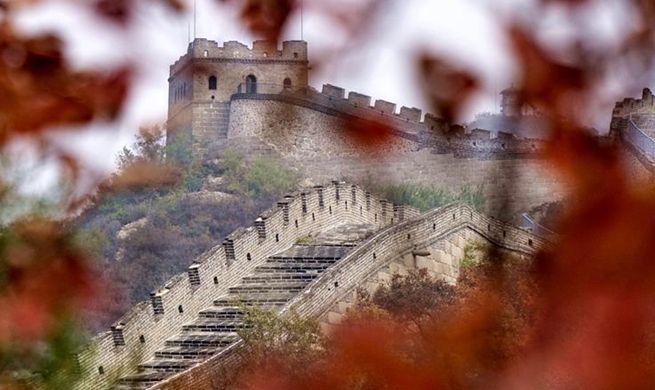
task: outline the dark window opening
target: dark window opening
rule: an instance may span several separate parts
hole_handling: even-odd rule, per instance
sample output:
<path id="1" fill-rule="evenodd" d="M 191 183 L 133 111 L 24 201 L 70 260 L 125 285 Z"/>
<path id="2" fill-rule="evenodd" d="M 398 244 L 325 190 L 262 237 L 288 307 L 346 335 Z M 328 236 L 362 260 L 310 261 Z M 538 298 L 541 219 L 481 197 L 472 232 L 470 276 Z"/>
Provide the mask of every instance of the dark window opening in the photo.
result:
<path id="1" fill-rule="evenodd" d="M 257 78 L 253 75 L 251 74 L 246 77 L 246 93 L 251 94 L 256 94 L 257 92 Z"/>
<path id="2" fill-rule="evenodd" d="M 285 78 L 283 82 L 284 88 L 284 90 L 290 90 L 292 85 L 292 82 L 290 78 Z"/>
<path id="3" fill-rule="evenodd" d="M 102 375 L 105 373 L 104 368 L 103 366 L 99 366 L 98 369 L 99 374 Z"/>
<path id="4" fill-rule="evenodd" d="M 295 227 L 298 228 L 299 227 L 298 220 L 295 220 Z"/>
<path id="5" fill-rule="evenodd" d="M 312 213 L 312 221 L 316 222 L 315 221 L 315 215 L 316 214 Z"/>
<path id="6" fill-rule="evenodd" d="M 533 242 L 532 239 L 530 239 L 528 240 L 528 244 L 531 248 L 533 246 Z"/>
<path id="7" fill-rule="evenodd" d="M 140 335 L 139 339 L 141 343 L 145 343 L 146 342 L 145 337 L 144 335 Z"/>
<path id="8" fill-rule="evenodd" d="M 219 281 L 218 283 L 218 278 L 216 277 L 213 278 L 214 284 L 218 285 Z"/>
<path id="9" fill-rule="evenodd" d="M 248 252 L 246 257 L 249 262 L 252 258 L 250 252 L 249 254 Z"/>
<path id="10" fill-rule="evenodd" d="M 184 311 L 183 306 L 181 305 L 178 306 L 178 311 L 179 313 L 183 313 Z"/>
<path id="11" fill-rule="evenodd" d="M 217 88 L 217 78 L 214 76 L 210 76 L 208 80 L 208 89 L 211 90 L 216 90 Z"/>
<path id="12" fill-rule="evenodd" d="M 411 238 L 411 234 L 407 234 L 407 239 L 410 240 Z"/>
<path id="13" fill-rule="evenodd" d="M 330 205 L 329 208 L 329 214 L 332 214 L 332 210 Z"/>
<path id="14" fill-rule="evenodd" d="M 279 234 L 276 234 L 275 237 L 276 242 L 279 242 Z"/>

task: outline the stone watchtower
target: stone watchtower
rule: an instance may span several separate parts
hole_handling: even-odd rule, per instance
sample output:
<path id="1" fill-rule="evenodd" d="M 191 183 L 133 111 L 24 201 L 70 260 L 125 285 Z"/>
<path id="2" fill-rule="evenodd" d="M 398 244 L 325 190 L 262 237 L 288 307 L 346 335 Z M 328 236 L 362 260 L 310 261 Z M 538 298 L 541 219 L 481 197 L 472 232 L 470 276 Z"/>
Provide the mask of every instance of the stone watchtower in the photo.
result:
<path id="1" fill-rule="evenodd" d="M 191 151 L 194 158 L 203 158 L 209 144 L 220 142 L 227 139 L 231 98 L 234 93 L 253 93 L 276 94 L 286 90 L 296 90 L 308 87 L 308 68 L 307 43 L 303 41 L 287 41 L 282 43 L 282 50 L 278 50 L 277 43 L 265 41 L 254 41 L 252 49 L 241 43 L 234 41 L 227 42 L 220 46 L 214 41 L 203 39 L 195 39 L 189 46 L 186 54 L 170 67 L 167 132 L 167 146 L 170 154 L 175 155 L 181 152 L 188 157 Z"/>
<path id="2" fill-rule="evenodd" d="M 513 117 L 522 116 L 525 103 L 521 92 L 512 86 L 511 87 L 500 92 L 501 98 L 501 114 L 506 117 Z"/>

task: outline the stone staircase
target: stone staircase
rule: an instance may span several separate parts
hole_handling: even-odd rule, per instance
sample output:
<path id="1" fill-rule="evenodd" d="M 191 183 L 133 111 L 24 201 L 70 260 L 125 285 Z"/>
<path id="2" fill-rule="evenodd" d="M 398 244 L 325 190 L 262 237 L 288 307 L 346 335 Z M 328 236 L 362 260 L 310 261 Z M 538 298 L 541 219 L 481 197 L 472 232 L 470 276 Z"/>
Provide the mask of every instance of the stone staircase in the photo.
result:
<path id="1" fill-rule="evenodd" d="M 269 257 L 266 263 L 256 268 L 254 273 L 243 278 L 241 284 L 230 288 L 228 294 L 215 300 L 213 306 L 200 311 L 194 322 L 184 325 L 180 333 L 166 341 L 164 347 L 155 352 L 154 358 L 139 365 L 137 373 L 120 379 L 118 389 L 123 390 L 147 389 L 174 374 L 182 371 L 216 354 L 239 340 L 237 331 L 245 325 L 240 319 L 241 311 L 235 304 L 253 305 L 272 310 L 279 310 L 310 283 L 343 257 L 354 247 L 355 243 L 332 244 L 295 245 L 285 251 Z"/>

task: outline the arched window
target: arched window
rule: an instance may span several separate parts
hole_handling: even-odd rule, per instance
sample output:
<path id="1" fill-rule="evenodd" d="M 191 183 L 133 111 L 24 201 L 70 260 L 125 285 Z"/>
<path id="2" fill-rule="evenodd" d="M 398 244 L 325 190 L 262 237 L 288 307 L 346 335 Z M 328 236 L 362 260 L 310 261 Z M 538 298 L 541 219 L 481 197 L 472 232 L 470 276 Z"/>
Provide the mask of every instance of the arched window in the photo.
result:
<path id="1" fill-rule="evenodd" d="M 211 90 L 216 90 L 217 88 L 217 78 L 214 76 L 210 76 L 208 80 L 208 89 Z"/>
<path id="2" fill-rule="evenodd" d="M 251 74 L 246 77 L 246 93 L 252 94 L 256 94 L 257 92 L 257 78 L 253 75 Z"/>
<path id="3" fill-rule="evenodd" d="M 283 83 L 284 85 L 284 90 L 290 90 L 292 85 L 292 82 L 290 78 L 285 78 Z"/>

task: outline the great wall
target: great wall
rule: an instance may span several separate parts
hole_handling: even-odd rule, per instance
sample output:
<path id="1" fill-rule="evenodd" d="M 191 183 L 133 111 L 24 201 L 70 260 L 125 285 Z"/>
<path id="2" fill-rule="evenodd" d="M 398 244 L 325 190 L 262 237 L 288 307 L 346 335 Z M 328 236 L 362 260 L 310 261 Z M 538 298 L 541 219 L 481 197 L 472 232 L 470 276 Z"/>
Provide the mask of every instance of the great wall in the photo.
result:
<path id="1" fill-rule="evenodd" d="M 293 307 L 299 314 L 316 316 L 326 323 L 337 323 L 345 303 L 359 285 L 388 280 L 388 275 L 405 268 L 427 267 L 433 275 L 455 279 L 467 242 L 482 240 L 519 253 L 530 254 L 548 245 L 548 240 L 484 215 L 466 205 L 454 204 L 422 214 L 408 206 L 390 204 L 355 186 L 337 182 L 290 196 L 278 203 L 278 207 L 261 215 L 250 228 L 237 230 L 223 242 L 195 261 L 186 272 L 173 278 L 162 288 L 152 293 L 150 301 L 140 303 L 104 333 L 94 339 L 93 346 L 77 357 L 83 372 L 88 373 L 87 380 L 79 385 L 78 389 L 101 389 L 120 379 L 121 388 L 165 388 L 183 383 L 183 389 L 210 383 L 214 367 L 238 344 L 235 331 L 239 325 L 238 314 L 233 302 L 238 300 L 246 304 L 256 304 L 283 311 Z M 314 238 L 312 243 L 299 244 L 309 235 Z"/>
<path id="2" fill-rule="evenodd" d="M 262 306 L 283 313 L 292 309 L 302 315 L 316 317 L 326 329 L 339 323 L 359 286 L 373 290 L 393 274 L 426 267 L 431 275 L 455 282 L 466 247 L 480 241 L 527 257 L 556 243 L 554 236 L 537 235 L 506 222 L 507 216 L 544 202 L 561 199 L 566 192 L 559 180 L 550 173 L 540 157 L 543 141 L 518 138 L 509 134 L 446 127 L 437 117 L 403 106 L 396 115 L 394 103 L 377 101 L 371 106 L 369 97 L 351 92 L 346 99 L 344 89 L 328 85 L 319 93 L 306 85 L 307 52 L 305 42 L 285 43 L 282 51 L 265 43 L 255 43 L 253 50 L 233 41 L 219 47 L 214 41 L 196 40 L 189 46 L 189 52 L 171 67 L 169 106 L 169 140 L 175 131 L 189 134 L 194 155 L 211 160 L 228 147 L 246 152 L 270 154 L 301 167 L 308 178 L 322 184 L 287 196 L 247 228 L 237 230 L 193 262 L 186 272 L 174 277 L 93 340 L 90 346 L 75 357 L 85 378 L 75 386 L 78 390 L 123 389 L 210 388 L 221 364 L 230 359 L 240 342 L 236 332 L 241 323 L 235 301 Z M 358 185 L 333 179 L 351 178 L 355 183 L 370 175 L 382 175 L 394 180 L 434 184 L 453 189 L 465 184 L 484 185 L 490 213 L 506 220 L 491 217 L 463 204 L 453 204 L 423 213 L 409 206 L 392 204 L 376 197 Z M 655 141 L 634 122 L 635 102 L 617 104 L 609 133 L 625 145 L 626 167 L 638 177 L 651 177 Z M 384 157 L 368 155 L 342 135 L 351 119 L 385 122 L 395 132 Z M 637 107 L 653 107 L 652 93 L 644 91 L 644 100 Z M 509 188 L 513 191 L 509 204 L 499 199 Z M 216 73 L 211 64 L 218 64 L 230 77 Z M 258 82 L 247 82 L 255 72 Z M 652 123 L 640 118 L 642 126 Z"/>

